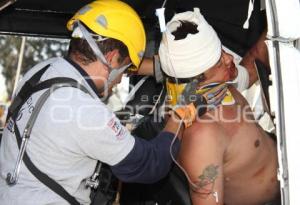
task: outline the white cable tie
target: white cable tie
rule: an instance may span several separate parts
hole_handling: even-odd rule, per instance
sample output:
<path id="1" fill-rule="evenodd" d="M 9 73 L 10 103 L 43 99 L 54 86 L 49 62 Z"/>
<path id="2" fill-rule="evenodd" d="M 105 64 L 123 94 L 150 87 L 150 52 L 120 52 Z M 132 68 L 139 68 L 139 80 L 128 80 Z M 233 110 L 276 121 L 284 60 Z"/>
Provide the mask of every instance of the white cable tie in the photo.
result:
<path id="1" fill-rule="evenodd" d="M 247 19 L 246 20 L 243 25 L 244 30 L 245 29 L 248 29 L 249 27 L 249 21 L 251 17 L 252 12 L 254 8 L 254 2 L 251 1 L 253 0 L 249 0 L 248 13 Z"/>
<path id="2" fill-rule="evenodd" d="M 157 8 L 155 13 L 158 18 L 159 21 L 160 29 L 161 32 L 165 32 L 166 30 L 166 25 L 164 11 L 165 13 L 165 8 L 159 8 L 158 10 Z"/>

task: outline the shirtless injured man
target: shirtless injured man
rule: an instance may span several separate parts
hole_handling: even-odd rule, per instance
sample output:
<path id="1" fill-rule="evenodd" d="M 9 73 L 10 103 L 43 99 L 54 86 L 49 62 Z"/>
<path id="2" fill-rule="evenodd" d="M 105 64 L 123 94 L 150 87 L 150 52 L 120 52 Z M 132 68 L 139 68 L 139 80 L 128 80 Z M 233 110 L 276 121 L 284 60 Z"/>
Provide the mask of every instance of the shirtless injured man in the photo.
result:
<path id="1" fill-rule="evenodd" d="M 228 87 L 227 93 L 220 106 L 207 108 L 209 111 L 198 119 L 191 127 L 185 130 L 178 160 L 181 167 L 186 171 L 186 175 L 190 182 L 190 194 L 193 205 L 263 205 L 273 201 L 279 194 L 279 183 L 277 179 L 277 169 L 278 165 L 277 158 L 276 142 L 258 125 L 246 100 L 237 90 L 232 83 L 225 82 L 229 75 L 236 71 L 232 56 L 222 50 L 222 45 L 215 31 L 205 20 L 197 8 L 193 12 L 177 13 L 167 25 L 167 30 L 163 35 L 159 51 L 162 68 L 167 77 L 166 84 L 168 92 L 170 105 L 175 105 L 178 96 L 184 87 L 196 79 L 197 83 L 197 92 L 203 92 L 214 88 L 215 84 L 226 83 Z"/>

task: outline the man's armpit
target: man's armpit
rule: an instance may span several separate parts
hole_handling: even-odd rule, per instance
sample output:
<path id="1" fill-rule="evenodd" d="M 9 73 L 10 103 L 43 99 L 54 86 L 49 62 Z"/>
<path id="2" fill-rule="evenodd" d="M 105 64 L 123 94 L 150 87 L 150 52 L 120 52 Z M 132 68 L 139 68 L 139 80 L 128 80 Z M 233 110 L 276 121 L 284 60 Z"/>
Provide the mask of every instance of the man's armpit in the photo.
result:
<path id="1" fill-rule="evenodd" d="M 216 180 L 219 174 L 219 166 L 217 165 L 212 164 L 208 166 L 207 166 L 199 176 L 197 180 L 192 187 L 191 191 L 192 190 L 195 193 L 202 195 L 204 197 L 206 197 L 214 193 L 214 189 Z"/>

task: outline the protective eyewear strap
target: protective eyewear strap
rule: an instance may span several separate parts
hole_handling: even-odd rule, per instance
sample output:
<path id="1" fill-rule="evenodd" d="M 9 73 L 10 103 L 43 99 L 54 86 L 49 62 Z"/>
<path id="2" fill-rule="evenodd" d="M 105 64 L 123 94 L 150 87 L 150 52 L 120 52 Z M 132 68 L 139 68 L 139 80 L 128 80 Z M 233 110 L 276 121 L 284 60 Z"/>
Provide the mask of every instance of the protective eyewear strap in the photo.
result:
<path id="1" fill-rule="evenodd" d="M 125 65 L 119 68 L 113 69 L 112 69 L 110 74 L 109 75 L 108 80 L 108 84 L 112 83 L 115 79 L 129 67 L 133 64 L 130 64 L 132 63 Z"/>
<path id="2" fill-rule="evenodd" d="M 83 25 L 78 21 L 77 24 L 83 35 L 86 40 L 91 48 L 98 59 L 99 60 L 105 65 L 109 68 L 109 72 L 111 72 L 111 66 L 107 61 L 102 52 L 99 48 L 95 41 L 92 37 L 91 35 Z"/>
<path id="3" fill-rule="evenodd" d="M 131 66 L 131 62 L 130 64 L 123 66 L 118 69 L 119 68 L 114 69 L 113 68 L 109 74 L 107 82 L 104 86 L 100 91 L 100 93 L 105 92 L 107 93 L 103 93 L 107 96 L 108 89 L 109 87 L 115 79 L 129 67 Z"/>
<path id="4" fill-rule="evenodd" d="M 100 60 L 103 64 L 107 66 L 109 70 L 109 75 L 108 80 L 105 86 L 104 87 L 104 91 L 107 90 L 107 89 L 115 79 L 129 67 L 131 66 L 131 63 L 127 65 L 123 66 L 118 69 L 113 69 L 109 63 L 107 61 L 102 52 L 99 48 L 95 41 L 85 27 L 78 21 L 77 24 L 83 35 L 86 40 L 96 56 L 98 60 Z M 106 39 L 107 38 L 103 39 L 106 40 Z"/>

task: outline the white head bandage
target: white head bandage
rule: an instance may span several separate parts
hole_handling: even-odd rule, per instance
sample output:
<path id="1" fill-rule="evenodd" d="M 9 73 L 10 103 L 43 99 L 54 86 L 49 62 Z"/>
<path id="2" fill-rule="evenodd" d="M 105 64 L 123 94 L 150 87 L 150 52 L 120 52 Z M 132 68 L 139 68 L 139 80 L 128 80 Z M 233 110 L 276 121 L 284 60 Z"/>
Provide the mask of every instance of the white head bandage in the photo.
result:
<path id="1" fill-rule="evenodd" d="M 190 11 L 177 14 L 167 23 L 167 30 L 163 34 L 162 40 L 160 44 L 159 51 L 160 60 L 162 69 L 167 75 L 178 78 L 187 78 L 194 77 L 204 72 L 217 63 L 221 55 L 221 43 L 216 33 L 213 28 L 209 25 L 201 14 L 199 8 L 194 8 L 194 12 Z M 181 25 L 181 21 L 187 21 L 195 23 L 197 26 L 198 33 L 194 34 L 188 34 L 186 38 L 178 40 L 175 40 L 175 36 L 171 33 L 174 31 Z"/>

